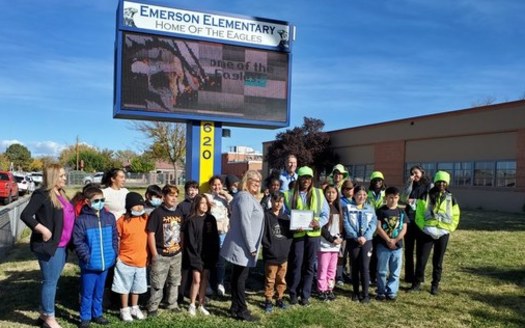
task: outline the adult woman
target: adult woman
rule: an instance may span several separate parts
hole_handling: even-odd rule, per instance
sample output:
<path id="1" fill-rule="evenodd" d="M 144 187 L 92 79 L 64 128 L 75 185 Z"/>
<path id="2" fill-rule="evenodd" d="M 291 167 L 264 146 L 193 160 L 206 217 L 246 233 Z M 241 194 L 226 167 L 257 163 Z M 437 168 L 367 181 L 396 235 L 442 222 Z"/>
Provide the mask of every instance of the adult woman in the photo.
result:
<path id="1" fill-rule="evenodd" d="M 352 300 L 364 303 L 370 303 L 369 291 L 370 273 L 369 267 L 372 254 L 372 239 L 377 226 L 377 219 L 375 209 L 367 201 L 367 193 L 364 187 L 357 185 L 354 189 L 354 203 L 343 208 L 344 218 L 344 226 L 345 236 L 350 255 L 353 290 L 353 295 Z M 360 281 L 362 289 L 359 294 Z"/>
<path id="2" fill-rule="evenodd" d="M 341 188 L 344 181 L 349 178 L 349 173 L 342 164 L 338 164 L 334 166 L 329 178 L 330 179 L 332 184 L 335 185 L 341 196 Z"/>
<path id="3" fill-rule="evenodd" d="M 125 183 L 125 174 L 123 170 L 116 168 L 112 168 L 105 174 L 102 183 L 107 187 L 101 190 L 104 192 L 105 204 L 106 209 L 114 215 L 116 220 L 119 220 L 122 215 L 126 213 L 125 202 L 126 196 L 129 191 L 124 187 Z"/>
<path id="4" fill-rule="evenodd" d="M 208 183 L 210 189 L 208 194 L 206 194 L 211 204 L 210 214 L 214 216 L 217 222 L 217 226 L 219 234 L 220 243 L 220 247 L 222 247 L 226 234 L 229 228 L 229 205 L 233 197 L 228 191 L 224 190 L 221 178 L 218 176 L 212 176 Z M 216 267 L 212 271 L 210 275 L 210 283 L 220 296 L 224 296 L 225 292 L 224 284 L 225 268 L 225 264 L 223 259 L 219 258 Z"/>
<path id="5" fill-rule="evenodd" d="M 328 221 L 328 217 L 330 212 L 328 204 L 321 189 L 314 188 L 312 183 L 313 171 L 310 167 L 304 166 L 298 170 L 298 182 L 293 189 L 285 193 L 285 203 L 287 211 L 296 210 L 313 211 L 313 217 L 309 231 L 296 230 L 294 234 L 289 257 L 289 269 L 288 274 L 290 302 L 292 305 L 298 303 L 298 295 L 300 292 L 301 300 L 301 305 L 306 306 L 310 304 L 309 299 L 311 295 L 312 284 L 315 274 L 314 265 L 316 262 L 316 254 L 319 248 L 321 229 Z"/>
<path id="6" fill-rule="evenodd" d="M 74 224 L 75 212 L 64 191 L 67 178 L 64 168 L 57 164 L 51 164 L 45 169 L 42 187 L 35 191 L 21 215 L 21 219 L 32 231 L 30 242 L 31 250 L 37 257 L 42 275 L 41 302 L 41 312 L 39 320 L 43 327 L 55 328 L 60 327 L 55 317 L 55 299 L 57 283 L 66 261 L 66 248 L 71 238 Z"/>
<path id="7" fill-rule="evenodd" d="M 416 201 L 425 195 L 433 186 L 428 176 L 425 175 L 425 172 L 422 167 L 418 165 L 415 165 L 410 168 L 410 177 L 409 177 L 402 193 L 401 198 L 406 204 L 405 212 L 407 213 L 408 221 L 407 231 L 404 238 L 405 275 L 405 282 L 413 283 L 415 272 L 414 259 L 414 255 L 416 240 L 416 236 L 418 228 L 415 222 Z"/>
<path id="8" fill-rule="evenodd" d="M 221 251 L 221 255 L 226 260 L 232 264 L 231 287 L 232 302 L 230 312 L 233 317 L 245 321 L 255 321 L 259 318 L 252 316 L 247 307 L 245 296 L 245 284 L 249 271 L 249 267 L 255 267 L 256 265 L 259 248 L 263 234 L 264 212 L 257 198 L 256 197 L 260 191 L 261 177 L 260 173 L 254 170 L 250 170 L 246 172 L 241 181 L 240 190 L 232 202 L 231 207 L 231 212 L 230 229 L 225 238 Z"/>
<path id="9" fill-rule="evenodd" d="M 416 223 L 419 229 L 416 241 L 416 270 L 413 284 L 409 291 L 419 291 L 424 275 L 425 267 L 432 248 L 434 249 L 432 262 L 433 266 L 431 290 L 431 295 L 437 295 L 439 290 L 439 285 L 441 278 L 443 260 L 450 234 L 455 231 L 459 223 L 460 215 L 460 210 L 456 200 L 447 188 L 450 182 L 450 175 L 444 171 L 439 171 L 435 173 L 434 182 L 435 186 L 421 199 L 417 200 L 416 209 Z"/>

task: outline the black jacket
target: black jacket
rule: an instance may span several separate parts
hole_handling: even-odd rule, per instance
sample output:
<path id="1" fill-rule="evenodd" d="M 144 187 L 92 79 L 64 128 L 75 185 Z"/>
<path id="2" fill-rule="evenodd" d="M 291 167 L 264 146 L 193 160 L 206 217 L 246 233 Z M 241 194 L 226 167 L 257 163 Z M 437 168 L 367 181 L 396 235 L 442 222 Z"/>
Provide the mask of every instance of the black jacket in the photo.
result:
<path id="1" fill-rule="evenodd" d="M 49 192 L 41 188 L 35 191 L 34 191 L 29 202 L 21 214 L 20 218 L 32 231 L 30 242 L 30 248 L 34 253 L 49 256 L 53 256 L 57 248 L 61 238 L 63 227 L 63 209 L 54 207 L 49 195 Z M 37 223 L 40 223 L 51 231 L 52 235 L 51 239 L 45 242 L 43 240 L 42 235 L 34 230 Z"/>
<path id="2" fill-rule="evenodd" d="M 211 270 L 216 266 L 219 256 L 220 246 L 219 235 L 216 220 L 214 216 L 210 214 L 207 214 L 203 216 L 191 216 L 186 220 L 185 229 L 185 236 L 184 257 L 186 257 L 184 262 L 188 264 L 191 269 L 201 272 L 205 269 Z"/>
<path id="3" fill-rule="evenodd" d="M 267 210 L 265 213 L 265 229 L 262 241 L 263 251 L 263 259 L 269 263 L 277 264 L 281 264 L 287 261 L 293 237 L 293 233 L 289 231 L 290 221 L 283 213 L 277 216 L 270 211 L 272 210 Z"/>

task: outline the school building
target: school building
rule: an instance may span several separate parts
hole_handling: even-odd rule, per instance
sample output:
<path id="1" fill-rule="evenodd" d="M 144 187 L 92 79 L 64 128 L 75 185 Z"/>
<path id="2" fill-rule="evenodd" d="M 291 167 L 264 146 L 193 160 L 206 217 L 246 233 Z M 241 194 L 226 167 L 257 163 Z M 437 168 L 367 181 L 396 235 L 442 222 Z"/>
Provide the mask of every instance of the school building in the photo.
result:
<path id="1" fill-rule="evenodd" d="M 402 187 L 407 179 L 409 168 L 416 163 L 422 165 L 428 174 L 433 175 L 436 170 L 444 170 L 451 174 L 450 188 L 463 208 L 496 210 L 508 212 L 520 212 L 525 210 L 525 100 L 516 101 L 416 117 L 328 132 L 335 152 L 340 156 L 340 162 L 347 167 L 355 181 L 367 184 L 371 171 L 378 170 L 384 173 L 386 185 Z M 268 172 L 267 167 L 263 167 L 263 172 Z M 267 150 L 268 142 L 263 148 Z"/>

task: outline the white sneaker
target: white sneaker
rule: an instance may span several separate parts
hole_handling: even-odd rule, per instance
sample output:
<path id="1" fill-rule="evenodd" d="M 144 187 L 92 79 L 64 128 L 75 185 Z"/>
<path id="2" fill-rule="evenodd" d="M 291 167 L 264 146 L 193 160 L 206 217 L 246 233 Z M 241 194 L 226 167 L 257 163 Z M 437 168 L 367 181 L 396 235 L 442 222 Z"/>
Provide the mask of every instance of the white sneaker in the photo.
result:
<path id="1" fill-rule="evenodd" d="M 133 306 L 131 309 L 131 316 L 137 318 L 135 319 L 141 320 L 145 319 L 145 317 L 138 306 Z"/>
<path id="2" fill-rule="evenodd" d="M 131 309 L 128 307 L 124 308 L 121 308 L 120 311 L 120 316 L 121 320 L 126 321 L 124 322 L 129 322 L 133 321 L 133 318 L 131 314 Z"/>
<path id="3" fill-rule="evenodd" d="M 217 289 L 218 295 L 221 296 L 225 296 L 225 289 L 224 285 L 220 284 L 218 284 Z"/>
<path id="4" fill-rule="evenodd" d="M 206 310 L 204 306 L 200 305 L 197 310 L 203 315 L 207 316 L 210 315 L 209 311 L 207 309 Z"/>
<path id="5" fill-rule="evenodd" d="M 188 310 L 189 315 L 191 316 L 195 316 L 196 314 L 196 308 L 194 304 L 190 304 Z"/>

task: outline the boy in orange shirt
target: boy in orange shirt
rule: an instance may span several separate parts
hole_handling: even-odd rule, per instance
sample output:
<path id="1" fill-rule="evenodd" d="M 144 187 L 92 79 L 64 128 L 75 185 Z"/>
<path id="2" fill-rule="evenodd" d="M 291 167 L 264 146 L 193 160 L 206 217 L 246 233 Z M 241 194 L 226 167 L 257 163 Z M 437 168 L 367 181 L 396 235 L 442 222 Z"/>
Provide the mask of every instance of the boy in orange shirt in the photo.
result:
<path id="1" fill-rule="evenodd" d="M 144 201 L 141 195 L 135 192 L 129 192 L 126 197 L 126 212 L 117 222 L 117 228 L 119 240 L 119 249 L 118 260 L 115 269 L 115 274 L 112 287 L 112 291 L 121 294 L 121 303 L 120 316 L 123 321 L 133 321 L 134 318 L 141 320 L 145 318 L 138 305 L 139 294 L 147 292 L 146 266 L 147 262 L 147 235 L 146 231 L 147 215 L 144 209 Z M 129 306 L 129 298 L 131 301 L 131 309 Z"/>

